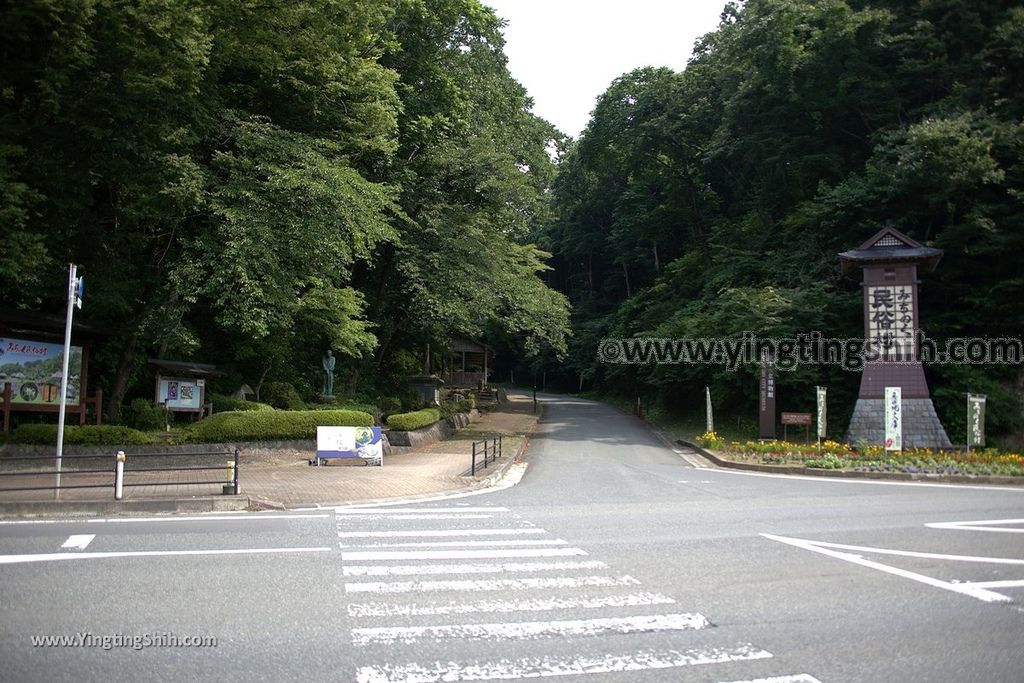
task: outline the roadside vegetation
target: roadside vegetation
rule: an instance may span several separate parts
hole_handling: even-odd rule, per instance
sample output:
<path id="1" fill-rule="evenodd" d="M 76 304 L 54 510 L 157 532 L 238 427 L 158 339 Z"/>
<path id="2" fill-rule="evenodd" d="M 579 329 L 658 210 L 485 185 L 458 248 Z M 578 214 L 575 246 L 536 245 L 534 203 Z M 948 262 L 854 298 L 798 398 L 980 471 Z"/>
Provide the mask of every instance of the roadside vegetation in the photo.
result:
<path id="1" fill-rule="evenodd" d="M 1017 2 L 952 0 L 751 0 L 726 4 L 719 27 L 699 40 L 685 71 L 646 67 L 622 75 L 598 98 L 590 123 L 560 163 L 554 190 L 555 217 L 542 244 L 554 254 L 549 281 L 571 299 L 573 332 L 568 361 L 550 360 L 545 366 L 548 387 L 619 397 L 683 421 L 703 415 L 704 387 L 709 386 L 722 425 L 757 418 L 758 367 L 752 362 L 732 371 L 711 363 L 629 365 L 603 362 L 598 354 L 601 340 L 632 337 L 740 339 L 745 331 L 764 339 L 784 339 L 815 331 L 841 340 L 863 337 L 863 295 L 858 278 L 841 275 L 838 253 L 858 246 L 888 222 L 919 242 L 945 250 L 935 273 L 921 278 L 919 297 L 923 329 L 931 339 L 1020 337 L 1024 328 L 1024 137 L 1024 11 Z M 1010 437 L 1024 429 L 1022 364 L 926 365 L 936 407 L 954 444 L 966 441 L 965 391 L 988 395 L 987 431 L 994 437 Z M 853 409 L 861 375 L 834 365 L 804 365 L 776 375 L 780 411 L 813 411 L 816 384 L 829 387 L 830 423 L 844 428 Z"/>
<path id="2" fill-rule="evenodd" d="M 909 448 L 902 451 L 886 451 L 882 446 L 860 445 L 856 447 L 830 440 L 823 441 L 819 447 L 816 443 L 796 443 L 776 440 L 756 441 L 729 441 L 714 432 L 706 432 L 695 438 L 698 444 L 729 460 L 774 465 L 793 465 L 811 468 L 871 472 L 900 472 L 918 474 L 970 475 L 987 476 L 1024 476 L 1024 455 L 995 448 L 986 448 L 969 452 L 958 450 L 936 450 L 925 448 Z"/>

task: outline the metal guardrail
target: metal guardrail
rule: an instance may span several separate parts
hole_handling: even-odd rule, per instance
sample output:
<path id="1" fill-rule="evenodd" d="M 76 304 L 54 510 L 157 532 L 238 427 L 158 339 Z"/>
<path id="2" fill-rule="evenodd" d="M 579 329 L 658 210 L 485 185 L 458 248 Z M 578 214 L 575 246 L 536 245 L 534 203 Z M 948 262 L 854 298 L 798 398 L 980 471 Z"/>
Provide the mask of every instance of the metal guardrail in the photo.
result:
<path id="1" fill-rule="evenodd" d="M 115 500 L 122 500 L 124 487 L 193 485 L 221 485 L 223 495 L 236 495 L 239 491 L 239 449 L 231 451 L 216 451 L 181 453 L 128 454 L 119 450 L 114 456 L 113 466 L 100 469 L 33 469 L 21 471 L 0 471 L 0 482 L 5 477 L 18 477 L 33 476 L 38 477 L 53 476 L 56 483 L 48 486 L 1 487 L 0 492 L 34 491 L 97 488 L 112 488 Z M 155 472 L 173 472 L 226 471 L 226 478 L 184 481 L 125 481 L 129 476 Z M 215 456 L 231 459 L 216 465 L 186 465 L 174 467 L 161 466 L 151 467 L 146 466 L 129 468 L 127 463 L 145 462 L 145 459 L 172 458 L 203 458 Z M 73 484 L 61 483 L 61 477 L 109 474 L 113 478 L 108 482 Z M 54 461 L 54 456 L 15 456 L 1 458 L 0 462 L 23 461 Z M 64 455 L 62 461 L 92 460 L 109 459 L 111 455 Z"/>
<path id="2" fill-rule="evenodd" d="M 472 453 L 471 476 L 475 476 L 477 468 L 478 446 L 483 456 L 483 465 L 481 469 L 485 469 L 488 465 L 488 458 L 492 463 L 502 456 L 502 436 L 498 435 L 493 437 L 472 443 Z"/>

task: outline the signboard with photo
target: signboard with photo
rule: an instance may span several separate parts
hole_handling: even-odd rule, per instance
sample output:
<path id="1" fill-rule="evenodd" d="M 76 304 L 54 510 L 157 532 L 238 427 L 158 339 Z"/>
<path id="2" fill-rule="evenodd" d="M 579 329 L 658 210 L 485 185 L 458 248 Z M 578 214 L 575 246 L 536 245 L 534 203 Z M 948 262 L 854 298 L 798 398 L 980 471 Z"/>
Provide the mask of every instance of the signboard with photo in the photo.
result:
<path id="1" fill-rule="evenodd" d="M 373 461 L 379 460 L 383 465 L 383 448 L 381 428 L 364 426 L 317 426 L 317 451 L 316 455 L 318 460 L 337 458 L 361 458 Z"/>
<path id="2" fill-rule="evenodd" d="M 156 402 L 164 404 L 169 411 L 193 411 L 198 412 L 202 410 L 204 380 L 167 377 L 160 377 L 158 384 Z"/>
<path id="3" fill-rule="evenodd" d="M 12 385 L 12 404 L 58 405 L 60 401 L 60 391 L 63 360 L 63 344 L 0 337 L 0 388 L 6 381 Z M 81 399 L 82 347 L 72 346 L 69 361 L 67 400 L 69 406 L 78 405 Z"/>

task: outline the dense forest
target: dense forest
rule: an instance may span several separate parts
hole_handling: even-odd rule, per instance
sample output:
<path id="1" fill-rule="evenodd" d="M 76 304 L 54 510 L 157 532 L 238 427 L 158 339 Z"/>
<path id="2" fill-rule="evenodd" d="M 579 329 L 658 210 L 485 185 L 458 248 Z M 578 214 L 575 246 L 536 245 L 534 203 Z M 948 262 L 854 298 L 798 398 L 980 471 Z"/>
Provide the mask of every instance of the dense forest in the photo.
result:
<path id="1" fill-rule="evenodd" d="M 550 152 L 563 143 L 562 135 L 529 111 L 533 103 L 507 70 L 500 20 L 474 0 L 18 0 L 0 11 L 0 308 L 62 314 L 68 263 L 77 263 L 87 285 L 81 320 L 111 332 L 94 358 L 92 387 L 105 389 L 108 418 L 116 420 L 127 398 L 152 396 L 147 356 L 215 363 L 228 374 L 215 381 L 222 392 L 272 382 L 292 384 L 307 401 L 320 386 L 320 356 L 331 347 L 339 357 L 339 386 L 348 397 L 370 401 L 401 394 L 405 376 L 420 370 L 427 345 L 440 348 L 458 334 L 488 340 L 521 359 L 565 349 L 568 302 L 540 279 L 546 255 L 530 242 L 551 211 L 545 195 L 556 173 Z"/>
<path id="2" fill-rule="evenodd" d="M 936 272 L 921 277 L 921 321 L 929 338 L 1020 337 L 1024 326 L 1024 8 L 1018 2 L 949 0 L 751 0 L 725 6 L 718 29 L 702 38 L 684 72 L 645 67 L 619 77 L 598 100 L 588 127 L 562 160 L 554 190 L 555 215 L 543 245 L 555 254 L 551 283 L 571 298 L 574 335 L 567 364 L 548 362 L 548 383 L 620 395 L 673 415 L 701 415 L 704 385 L 709 385 L 721 412 L 753 423 L 757 409 L 756 366 L 731 372 L 714 365 L 608 365 L 596 358 L 600 339 L 638 336 L 676 338 L 737 337 L 747 331 L 764 338 L 784 338 L 813 331 L 843 339 L 863 336 L 860 279 L 841 275 L 837 253 L 856 247 L 888 223 L 926 245 L 946 250 Z M 954 441 L 964 442 L 965 391 L 989 394 L 989 430 L 1006 434 L 1021 427 L 1023 377 L 1020 365 L 930 365 L 925 368 L 938 409 Z M 830 387 L 830 430 L 842 437 L 861 375 L 832 366 L 808 365 L 778 375 L 781 410 L 812 410 L 816 383 Z"/>
<path id="3" fill-rule="evenodd" d="M 316 393 L 322 350 L 335 349 L 341 394 L 370 402 L 401 393 L 405 377 L 420 370 L 425 351 L 466 335 L 497 347 L 502 369 L 556 387 L 636 400 L 670 417 L 697 414 L 707 384 L 728 419 L 755 419 L 757 368 L 704 365 L 609 365 L 597 359 L 598 343 L 609 337 L 787 337 L 814 331 L 840 339 L 863 335 L 858 278 L 841 276 L 837 253 L 855 247 L 887 223 L 945 254 L 936 271 L 921 278 L 921 318 L 929 337 L 1019 337 L 1024 326 L 1024 6 L 1003 0 L 753 0 L 725 5 L 718 28 L 701 39 L 684 71 L 645 67 L 619 77 L 600 95 L 583 135 L 572 141 L 534 114 L 528 93 L 507 72 L 500 18 L 478 0 L 22 0 L 0 8 L 0 309 L 61 313 L 68 262 L 76 262 L 88 282 L 82 320 L 112 332 L 99 349 L 90 376 L 106 393 L 108 418 L 116 420 L 126 399 L 150 395 L 147 356 L 218 363 L 222 389 L 287 382 L 308 399 Z M 963 441 L 964 391 L 989 395 L 989 431 L 1006 434 L 1021 430 L 1024 376 L 1019 365 L 934 365 L 926 368 L 938 408 L 954 441 Z M 860 376 L 833 366 L 802 365 L 778 378 L 781 410 L 811 409 L 814 384 L 829 386 L 832 430 L 841 435 Z"/>

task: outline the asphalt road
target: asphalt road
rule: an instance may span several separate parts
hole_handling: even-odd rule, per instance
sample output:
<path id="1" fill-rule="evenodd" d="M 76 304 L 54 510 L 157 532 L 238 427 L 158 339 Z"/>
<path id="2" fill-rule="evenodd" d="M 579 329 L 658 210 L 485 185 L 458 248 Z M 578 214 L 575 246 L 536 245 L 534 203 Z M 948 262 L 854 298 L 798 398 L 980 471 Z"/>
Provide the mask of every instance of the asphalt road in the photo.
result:
<path id="1" fill-rule="evenodd" d="M 595 682 L 653 681 L 823 683 L 846 681 L 1024 681 L 1024 488 L 946 486 L 776 477 L 693 467 L 693 457 L 662 445 L 642 424 L 608 407 L 583 400 L 552 398 L 527 456 L 528 466 L 519 485 L 480 495 L 398 506 L 276 513 L 0 524 L 0 679 L 13 681 L 156 680 L 456 681 L 565 676 Z M 191 636 L 217 640 L 214 647 L 182 647 Z M 42 643 L 45 636 L 65 637 L 69 644 Z"/>

